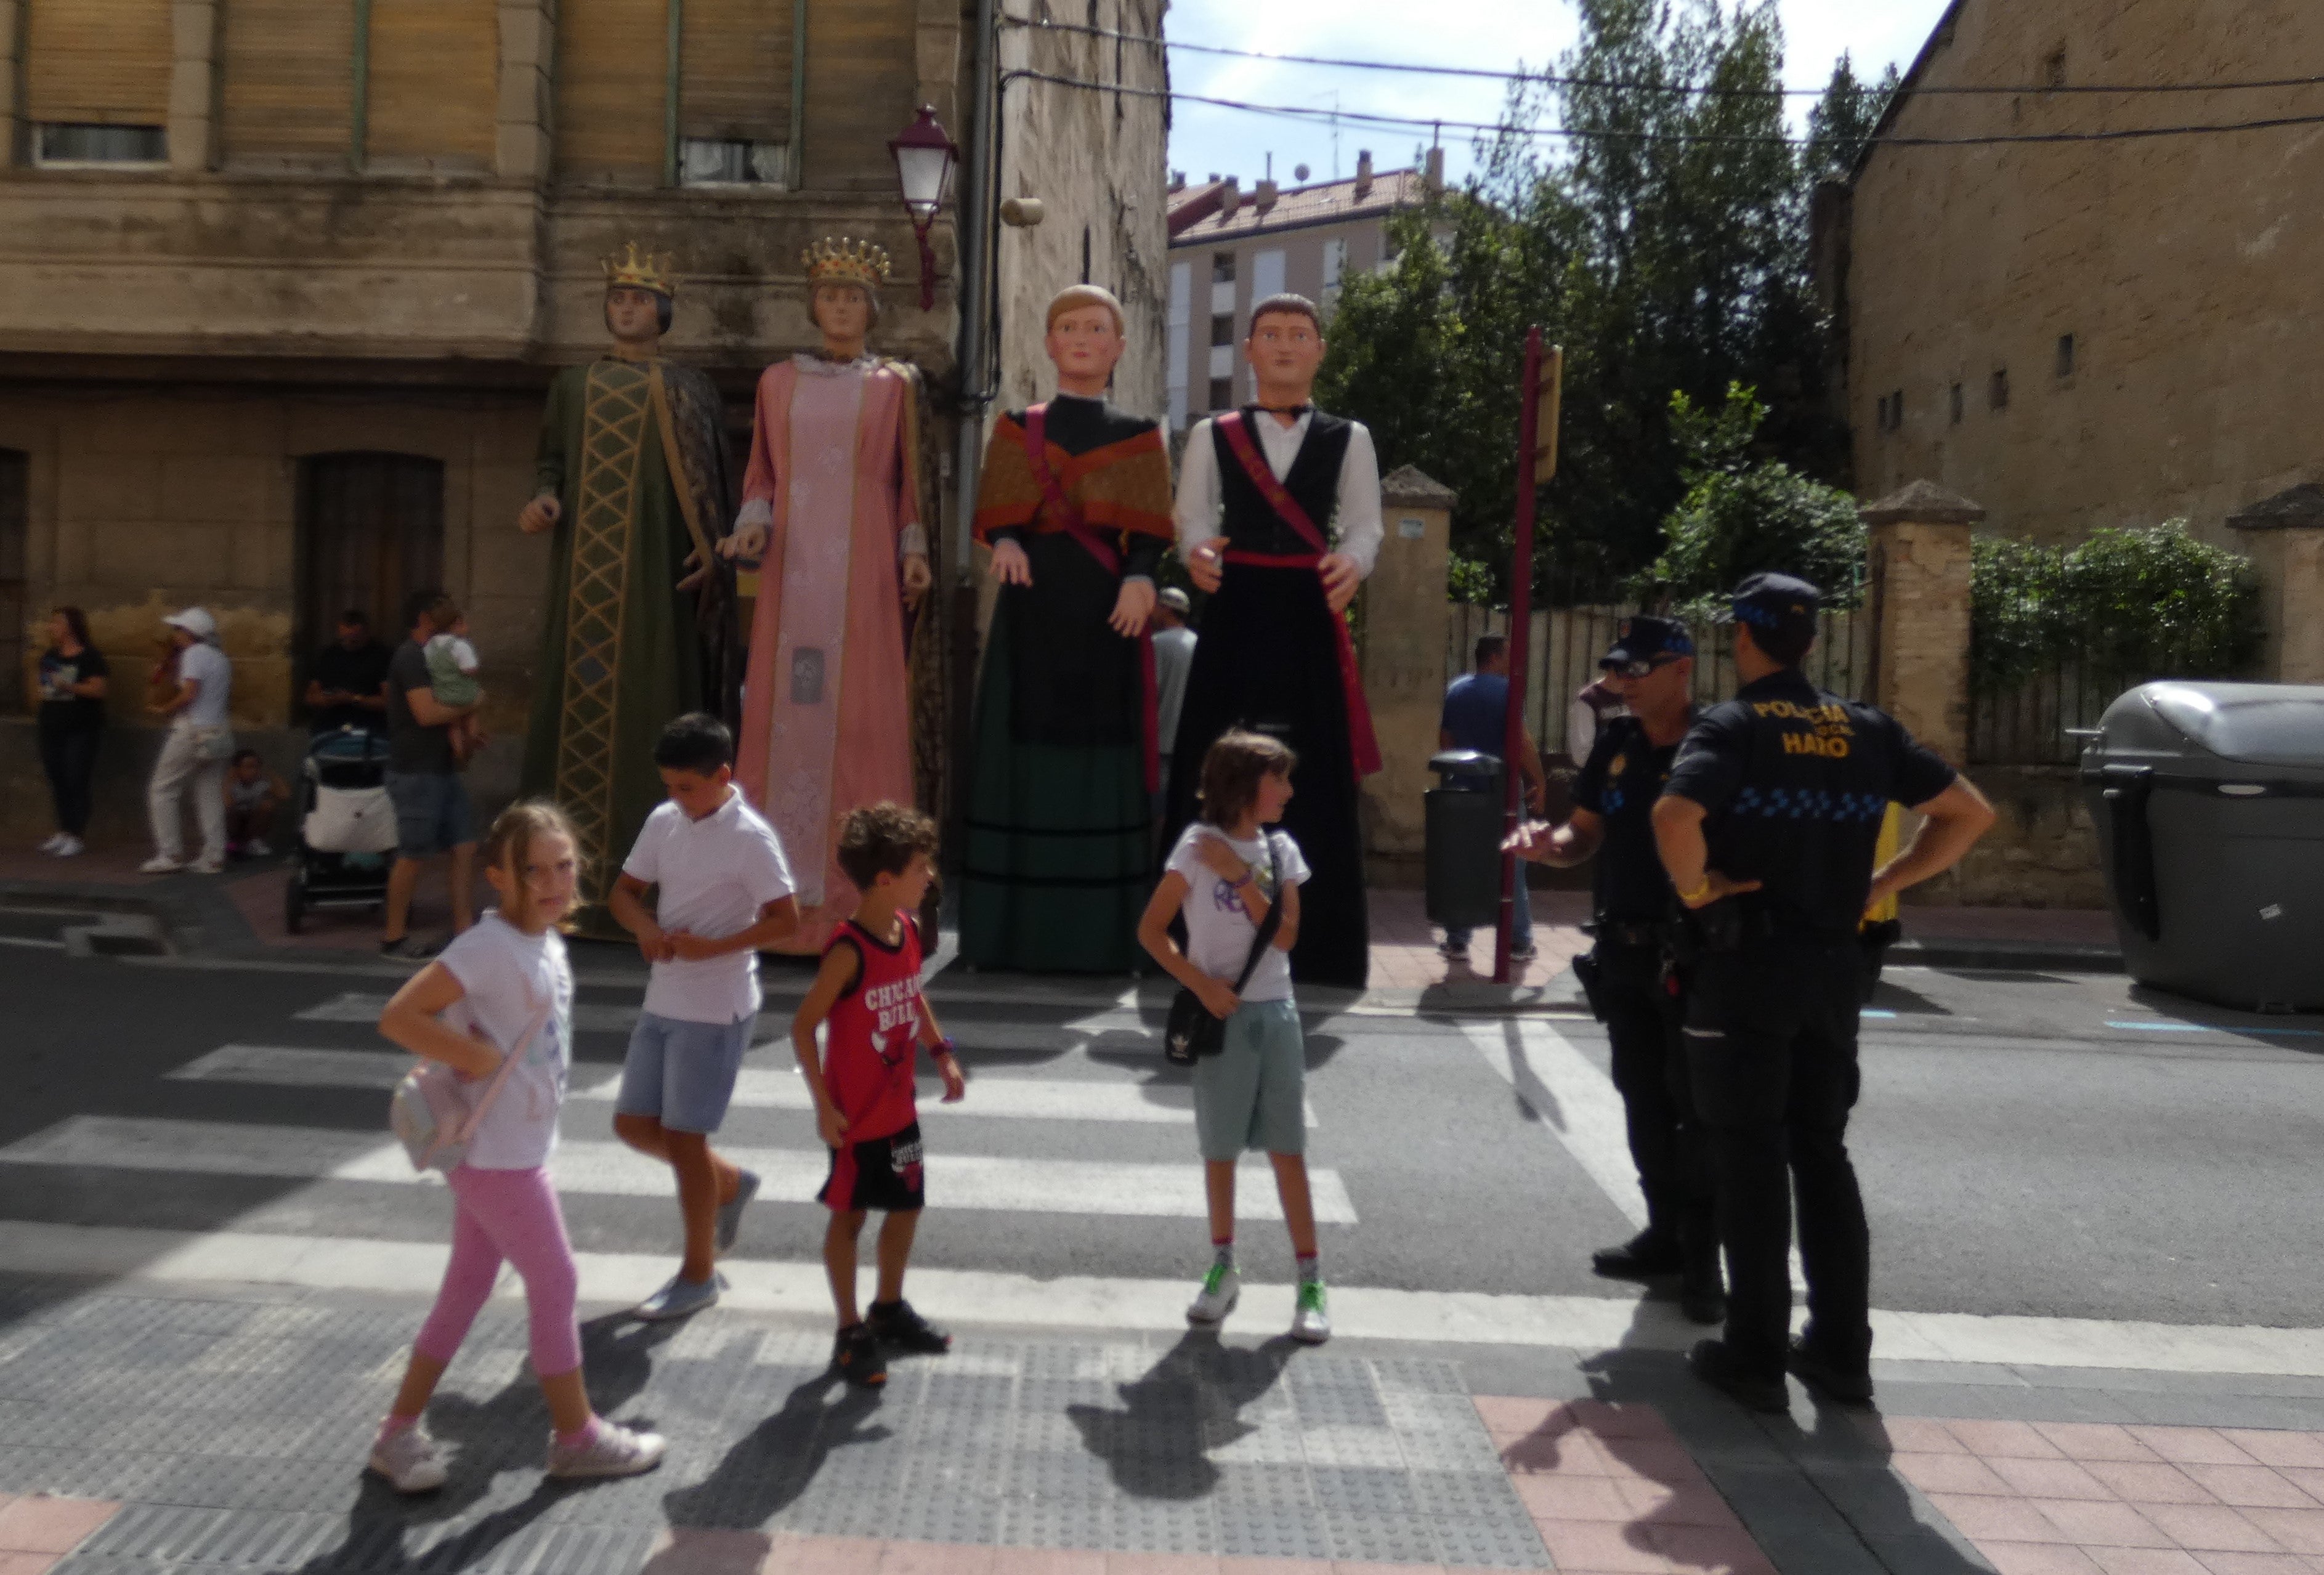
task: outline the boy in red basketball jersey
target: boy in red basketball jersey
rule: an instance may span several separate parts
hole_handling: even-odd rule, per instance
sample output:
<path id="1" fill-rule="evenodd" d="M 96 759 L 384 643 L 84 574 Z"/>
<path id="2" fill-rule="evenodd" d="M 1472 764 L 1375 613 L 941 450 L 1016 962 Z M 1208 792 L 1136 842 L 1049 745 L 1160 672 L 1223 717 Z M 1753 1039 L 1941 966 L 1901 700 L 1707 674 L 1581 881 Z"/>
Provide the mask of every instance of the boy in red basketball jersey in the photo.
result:
<path id="1" fill-rule="evenodd" d="M 948 1349 L 952 1337 L 928 1324 L 902 1298 L 902 1283 L 924 1197 L 922 1143 L 916 1113 L 915 1076 L 918 1047 L 927 1046 L 944 1080 L 945 1103 L 961 1100 L 965 1087 L 950 1037 L 945 1036 L 920 993 L 921 945 L 914 918 L 932 876 L 936 828 L 926 815 L 890 802 L 850 811 L 844 822 L 836 859 L 862 895 L 853 915 L 833 934 L 814 983 L 794 1019 L 793 1044 L 813 1097 L 820 1135 L 832 1152 L 831 1173 L 819 1198 L 833 1211 L 824 1250 L 839 1319 L 835 1363 L 850 1382 L 866 1387 L 885 1383 L 885 1349 L 934 1354 Z M 870 1211 L 886 1213 L 877 1244 L 878 1293 L 866 1319 L 857 1313 L 858 1238 Z M 826 1043 L 818 1060 L 816 1029 L 827 1024 Z"/>

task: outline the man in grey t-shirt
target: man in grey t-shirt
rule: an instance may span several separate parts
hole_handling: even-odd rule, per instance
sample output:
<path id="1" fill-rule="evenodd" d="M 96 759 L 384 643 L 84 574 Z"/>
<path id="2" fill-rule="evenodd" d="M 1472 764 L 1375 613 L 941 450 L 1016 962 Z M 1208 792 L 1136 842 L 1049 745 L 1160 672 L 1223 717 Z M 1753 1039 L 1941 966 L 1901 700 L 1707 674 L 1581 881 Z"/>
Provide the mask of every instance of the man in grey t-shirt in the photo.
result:
<path id="1" fill-rule="evenodd" d="M 448 852 L 451 903 L 456 933 L 474 923 L 473 893 L 476 837 L 470 798 L 456 769 L 448 725 L 473 712 L 475 706 L 447 706 L 434 696 L 424 647 L 438 631 L 435 609 L 444 600 L 439 592 L 415 592 L 407 607 L 408 639 L 390 656 L 385 697 L 390 748 L 385 782 L 397 815 L 399 852 L 390 873 L 382 943 L 383 953 L 414 959 L 432 956 L 438 947 L 416 941 L 408 935 L 409 909 L 423 860 Z"/>

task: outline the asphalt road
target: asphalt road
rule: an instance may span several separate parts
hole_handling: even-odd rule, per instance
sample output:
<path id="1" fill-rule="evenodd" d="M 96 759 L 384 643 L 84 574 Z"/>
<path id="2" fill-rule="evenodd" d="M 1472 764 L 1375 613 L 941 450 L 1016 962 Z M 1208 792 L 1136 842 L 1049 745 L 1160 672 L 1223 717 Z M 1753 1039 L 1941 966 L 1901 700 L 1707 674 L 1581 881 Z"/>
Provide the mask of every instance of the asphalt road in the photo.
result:
<path id="1" fill-rule="evenodd" d="M 1899 1310 L 2313 1327 L 2314 1157 L 2324 1112 L 2324 1019 L 2248 1018 L 2141 995 L 2119 978 L 1957 973 L 1896 970 L 1864 1027 L 1865 1094 L 1853 1135 L 1875 1230 L 1876 1304 Z M 48 946 L 12 944 L 0 953 L 0 1017 L 11 1097 L 0 1104 L 0 1220 L 435 1242 L 445 1237 L 445 1197 L 383 1169 L 385 1049 L 366 1019 L 393 981 L 373 969 L 305 972 L 71 958 Z M 1342 1286 L 1620 1296 L 1587 1272 L 1587 1252 L 1629 1232 L 1607 1122 L 1603 1034 L 1585 1019 L 1555 1018 L 1517 1072 L 1493 1024 L 1360 1011 L 1309 1018 L 1311 1165 L 1333 1177 L 1345 1217 L 1323 1230 L 1328 1270 Z M 944 978 L 930 997 L 964 1044 L 973 1082 L 966 1105 L 927 1115 L 931 1198 L 917 1261 L 951 1268 L 1190 1280 L 1207 1257 L 1184 1081 L 1158 1055 L 1159 993 L 1144 1008 L 1013 996 L 1004 980 Z M 675 1244 L 674 1206 L 608 1150 L 610 1106 L 601 1097 L 567 1105 L 567 1158 L 595 1179 L 566 1195 L 576 1245 L 585 1250 L 657 1253 Z M 782 1043 L 752 1055 L 754 1102 L 735 1111 L 720 1142 L 770 1154 L 796 1171 L 817 1147 Z M 823 1215 L 803 1180 L 751 1211 L 739 1249 L 742 1257 L 801 1261 L 813 1257 Z M 585 985 L 576 1088 L 603 1086 L 617 1069 L 635 988 Z M 1279 1225 L 1248 1218 L 1240 1233 L 1253 1273 L 1280 1278 L 1289 1267 Z M 779 1036 L 798 975 L 779 974 L 761 1038 Z M 37 942 L 57 932 L 26 921 L 5 933 Z M 1265 1199 L 1265 1171 L 1253 1165 L 1245 1184 Z M 592 977 L 617 959 L 585 953 Z"/>

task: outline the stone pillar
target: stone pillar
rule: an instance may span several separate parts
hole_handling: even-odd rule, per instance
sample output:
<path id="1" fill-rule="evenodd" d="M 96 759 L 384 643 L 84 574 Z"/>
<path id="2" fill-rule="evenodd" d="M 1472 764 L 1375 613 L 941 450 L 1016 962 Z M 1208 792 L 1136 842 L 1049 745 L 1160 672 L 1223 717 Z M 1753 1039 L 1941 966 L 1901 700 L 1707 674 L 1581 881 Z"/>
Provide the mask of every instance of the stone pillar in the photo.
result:
<path id="1" fill-rule="evenodd" d="M 23 64 L 18 56 L 25 14 L 23 0 L 0 0 L 0 170 L 17 163 L 23 129 L 20 100 Z"/>
<path id="2" fill-rule="evenodd" d="M 503 179 L 537 183 L 549 176 L 552 156 L 554 0 L 502 0 L 498 8 L 500 58 L 494 174 Z"/>
<path id="3" fill-rule="evenodd" d="M 180 174 L 198 174 L 209 170 L 216 161 L 217 78 L 218 14 L 216 0 L 174 0 L 171 9 L 173 54 L 167 125 L 168 152 L 172 171 Z"/>
<path id="4" fill-rule="evenodd" d="M 1382 491 L 1385 533 L 1376 569 L 1366 583 L 1361 607 L 1360 669 L 1384 766 L 1362 783 L 1367 852 L 1378 875 L 1401 873 L 1415 879 L 1425 844 L 1423 793 L 1434 784 L 1425 767 L 1436 751 L 1451 608 L 1446 595 L 1450 516 L 1457 494 L 1408 465 L 1383 478 Z"/>
<path id="5" fill-rule="evenodd" d="M 2228 518 L 2227 524 L 2237 533 L 2237 549 L 2253 560 L 2261 578 L 2267 640 L 2262 673 L 2278 682 L 2324 685 L 2324 486 L 2304 483 Z"/>
<path id="6" fill-rule="evenodd" d="M 1869 530 L 1870 604 L 1877 622 L 1873 659 L 1873 701 L 1904 723 L 1919 741 L 1955 764 L 1965 760 L 1968 742 L 1971 530 L 1987 516 L 1982 507 L 1923 480 L 1862 509 L 1861 516 Z"/>

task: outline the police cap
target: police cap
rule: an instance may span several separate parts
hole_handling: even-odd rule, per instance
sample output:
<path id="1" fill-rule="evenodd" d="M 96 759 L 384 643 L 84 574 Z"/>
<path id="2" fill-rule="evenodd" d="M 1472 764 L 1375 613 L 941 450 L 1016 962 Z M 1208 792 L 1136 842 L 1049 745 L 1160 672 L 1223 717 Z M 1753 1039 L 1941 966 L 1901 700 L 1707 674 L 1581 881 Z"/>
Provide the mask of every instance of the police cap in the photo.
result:
<path id="1" fill-rule="evenodd" d="M 1738 622 L 1751 625 L 1755 630 L 1814 636 L 1821 599 L 1820 589 L 1801 578 L 1775 572 L 1760 572 L 1743 578 L 1731 593 L 1728 612 L 1719 615 L 1718 622 Z"/>
<path id="2" fill-rule="evenodd" d="M 1623 619 L 1618 627 L 1616 641 L 1600 660 L 1600 668 L 1616 669 L 1631 677 L 1643 677 L 1659 662 L 1694 655 L 1694 645 L 1685 625 L 1676 621 L 1655 616 L 1639 615 Z"/>

